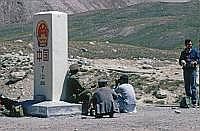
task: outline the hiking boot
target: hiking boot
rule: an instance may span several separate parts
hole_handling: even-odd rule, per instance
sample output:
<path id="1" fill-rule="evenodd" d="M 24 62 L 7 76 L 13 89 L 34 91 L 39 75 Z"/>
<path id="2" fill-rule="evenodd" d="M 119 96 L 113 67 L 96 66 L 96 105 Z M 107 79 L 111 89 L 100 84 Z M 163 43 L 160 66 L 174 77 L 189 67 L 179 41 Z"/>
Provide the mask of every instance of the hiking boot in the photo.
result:
<path id="1" fill-rule="evenodd" d="M 191 108 L 199 108 L 198 104 L 195 103 L 195 104 L 190 105 L 193 107 Z"/>
<path id="2" fill-rule="evenodd" d="M 95 116 L 95 111 L 96 110 L 92 109 L 90 111 L 90 116 Z"/>
<path id="3" fill-rule="evenodd" d="M 128 111 L 127 110 L 124 110 L 120 111 L 120 113 L 128 113 Z"/>
<path id="4" fill-rule="evenodd" d="M 103 118 L 103 115 L 101 114 L 95 114 L 95 118 Z"/>

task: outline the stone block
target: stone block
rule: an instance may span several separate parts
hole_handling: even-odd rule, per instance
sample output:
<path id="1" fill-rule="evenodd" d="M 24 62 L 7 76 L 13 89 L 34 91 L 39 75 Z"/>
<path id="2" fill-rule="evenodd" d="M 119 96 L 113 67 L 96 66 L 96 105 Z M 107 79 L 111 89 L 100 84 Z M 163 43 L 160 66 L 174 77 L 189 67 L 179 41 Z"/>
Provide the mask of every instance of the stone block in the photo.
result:
<path id="1" fill-rule="evenodd" d="M 45 101 L 40 103 L 34 104 L 32 105 L 27 108 L 27 111 L 28 115 L 40 117 L 44 117 L 59 116 L 68 115 L 77 114 L 81 114 L 82 106 L 81 104 L 75 104 L 62 101 L 55 101 L 57 102 L 49 101 Z"/>

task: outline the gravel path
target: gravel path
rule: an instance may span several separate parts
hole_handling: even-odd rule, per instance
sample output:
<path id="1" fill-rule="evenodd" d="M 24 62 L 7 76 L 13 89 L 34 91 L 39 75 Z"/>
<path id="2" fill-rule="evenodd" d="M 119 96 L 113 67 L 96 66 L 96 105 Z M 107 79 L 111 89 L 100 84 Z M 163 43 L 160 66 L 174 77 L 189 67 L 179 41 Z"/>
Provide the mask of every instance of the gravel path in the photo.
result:
<path id="1" fill-rule="evenodd" d="M 63 116 L 46 118 L 28 117 L 17 118 L 5 117 L 0 117 L 0 131 L 39 131 L 37 130 L 43 131 L 47 131 L 45 130 L 52 131 L 199 131 L 200 129 L 200 108 L 194 109 L 196 108 L 184 109 L 173 109 L 170 107 L 163 107 L 145 106 L 143 107 L 139 107 L 137 113 L 122 113 L 124 114 L 117 113 L 114 118 L 109 118 L 106 116 L 101 119 L 96 119 L 93 117 L 88 116 L 83 118 L 81 115 L 71 116 Z M 180 110 L 182 113 L 175 113 L 175 110 Z"/>

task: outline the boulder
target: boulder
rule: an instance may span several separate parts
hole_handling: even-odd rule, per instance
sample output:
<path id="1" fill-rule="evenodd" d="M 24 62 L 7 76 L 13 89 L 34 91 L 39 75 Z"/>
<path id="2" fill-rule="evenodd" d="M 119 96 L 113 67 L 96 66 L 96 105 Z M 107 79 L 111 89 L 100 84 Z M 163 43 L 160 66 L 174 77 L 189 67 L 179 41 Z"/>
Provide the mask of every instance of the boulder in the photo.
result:
<path id="1" fill-rule="evenodd" d="M 151 65 L 145 64 L 143 66 L 142 64 L 142 69 L 153 69 L 153 67 Z"/>
<path id="2" fill-rule="evenodd" d="M 20 72 L 12 72 L 9 76 L 9 78 L 5 84 L 6 85 L 14 84 L 15 83 L 25 78 L 26 74 L 26 72 L 22 71 L 18 71 Z"/>
<path id="3" fill-rule="evenodd" d="M 167 98 L 167 93 L 163 90 L 158 90 L 155 95 L 156 98 L 158 99 L 162 99 Z"/>

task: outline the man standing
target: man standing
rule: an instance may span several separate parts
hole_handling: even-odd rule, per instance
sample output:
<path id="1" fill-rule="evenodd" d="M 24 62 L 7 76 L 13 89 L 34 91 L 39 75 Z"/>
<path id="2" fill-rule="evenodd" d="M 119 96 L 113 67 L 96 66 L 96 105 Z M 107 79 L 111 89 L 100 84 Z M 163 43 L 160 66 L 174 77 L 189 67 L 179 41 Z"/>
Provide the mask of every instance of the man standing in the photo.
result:
<path id="1" fill-rule="evenodd" d="M 136 112 L 136 98 L 134 89 L 132 85 L 128 83 L 128 75 L 124 74 L 125 75 L 121 75 L 119 81 L 118 79 L 119 85 L 115 90 L 116 93 L 119 94 L 118 97 L 119 109 L 121 113 L 134 112 Z"/>
<path id="2" fill-rule="evenodd" d="M 197 69 L 197 65 L 199 62 L 199 55 L 197 51 L 198 50 L 193 49 L 192 46 L 192 41 L 190 39 L 186 39 L 185 42 L 185 48 L 181 53 L 179 60 L 179 64 L 182 66 L 184 79 L 184 84 L 186 95 L 187 97 L 191 98 L 193 106 L 194 105 L 195 105 L 197 101 L 197 89 L 196 85 Z"/>

